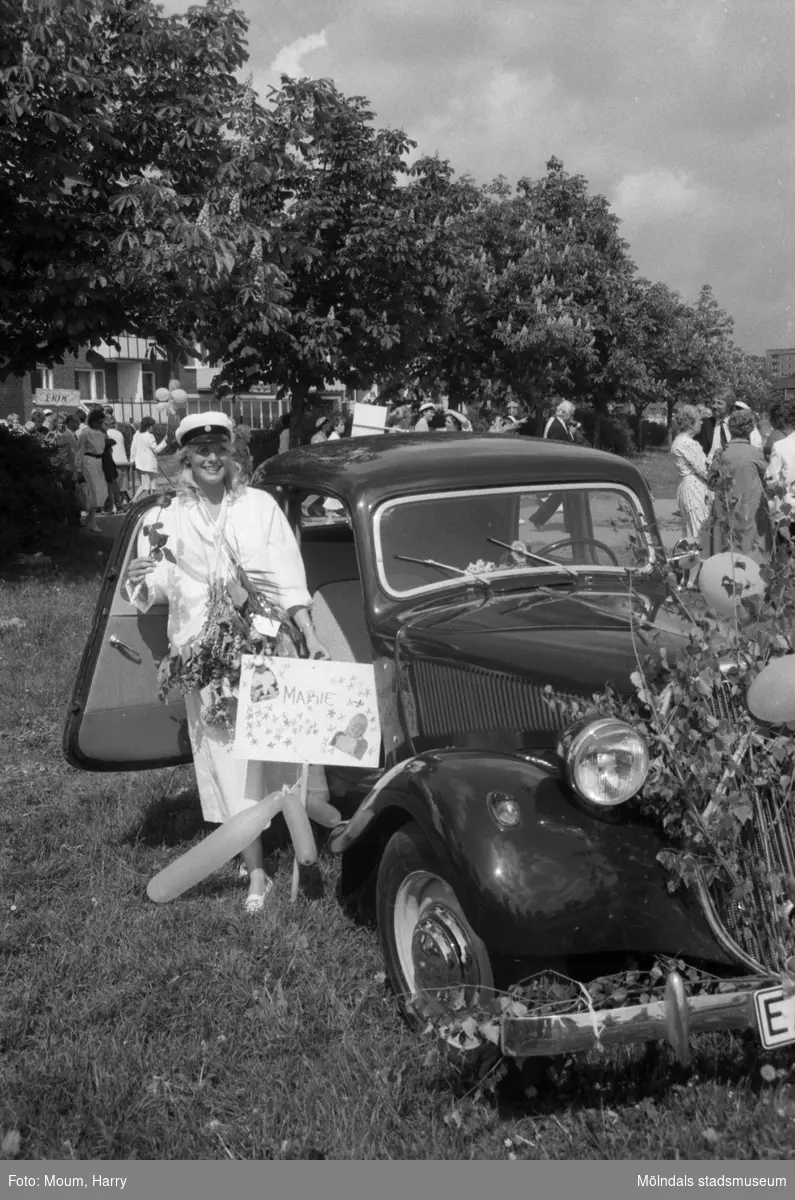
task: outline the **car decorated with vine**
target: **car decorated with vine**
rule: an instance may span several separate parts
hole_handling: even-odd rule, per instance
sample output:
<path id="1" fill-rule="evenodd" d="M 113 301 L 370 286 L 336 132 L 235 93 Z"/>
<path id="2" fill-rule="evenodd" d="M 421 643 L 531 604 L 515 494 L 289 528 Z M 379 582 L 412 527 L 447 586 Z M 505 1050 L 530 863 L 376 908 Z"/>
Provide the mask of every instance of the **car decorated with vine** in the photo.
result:
<path id="1" fill-rule="evenodd" d="M 791 914 L 795 905 L 795 843 L 790 808 L 789 740 L 781 731 L 761 729 L 745 707 L 741 621 L 712 621 L 690 610 L 671 582 L 648 487 L 632 461 L 587 448 L 513 435 L 443 434 L 367 436 L 297 449 L 264 463 L 254 480 L 282 505 L 301 545 L 317 630 L 337 659 L 373 664 L 379 701 L 383 744 L 379 771 L 327 769 L 340 818 L 327 843 L 342 860 L 342 895 L 372 892 L 388 976 L 411 1021 L 437 1021 L 460 1046 L 496 1041 L 506 1054 L 523 1058 L 666 1037 L 685 1058 L 692 1033 L 752 1028 L 769 1048 L 795 1040 Z M 120 583 L 153 500 L 143 500 L 128 514 L 111 556 L 65 729 L 65 752 L 73 764 L 92 770 L 146 769 L 190 761 L 182 699 L 157 703 L 157 665 L 167 651 L 165 609 L 139 613 L 122 597 Z M 786 639 L 763 645 L 755 632 L 755 661 L 785 649 Z"/>

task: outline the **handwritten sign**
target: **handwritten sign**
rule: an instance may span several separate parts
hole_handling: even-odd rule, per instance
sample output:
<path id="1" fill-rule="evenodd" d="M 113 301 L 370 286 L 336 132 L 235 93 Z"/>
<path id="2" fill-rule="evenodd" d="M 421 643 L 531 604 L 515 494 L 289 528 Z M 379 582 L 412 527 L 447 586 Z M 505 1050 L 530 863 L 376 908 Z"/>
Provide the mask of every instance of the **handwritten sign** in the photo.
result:
<path id="1" fill-rule="evenodd" d="M 79 390 L 73 389 L 53 389 L 37 388 L 34 392 L 34 400 L 37 407 L 77 406 L 80 404 L 81 394 Z"/>
<path id="2" fill-rule="evenodd" d="M 248 656 L 242 658 L 234 749 L 237 756 L 257 760 L 325 765 L 376 767 L 379 763 L 381 736 L 374 670 L 371 664 Z"/>
<path id="3" fill-rule="evenodd" d="M 388 410 L 386 406 L 362 403 L 356 403 L 354 407 L 351 431 L 352 437 L 384 433 Z"/>

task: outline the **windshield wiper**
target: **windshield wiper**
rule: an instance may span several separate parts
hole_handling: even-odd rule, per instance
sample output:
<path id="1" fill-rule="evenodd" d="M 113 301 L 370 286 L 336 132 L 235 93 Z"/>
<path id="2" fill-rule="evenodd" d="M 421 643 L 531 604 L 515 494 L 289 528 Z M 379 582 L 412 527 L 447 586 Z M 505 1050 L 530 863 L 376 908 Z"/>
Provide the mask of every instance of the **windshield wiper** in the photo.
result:
<path id="1" fill-rule="evenodd" d="M 513 553 L 520 553 L 543 564 L 554 567 L 564 572 L 574 579 L 578 578 L 577 572 L 563 564 L 530 551 L 524 546 L 508 544 L 492 537 L 487 537 L 487 541 L 508 550 Z"/>
<path id="2" fill-rule="evenodd" d="M 398 554 L 392 556 L 397 560 L 435 567 L 441 570 L 445 570 L 455 575 L 464 577 L 478 583 L 484 588 L 486 594 L 489 598 L 492 593 L 488 582 L 482 575 L 430 558 L 422 558 Z"/>

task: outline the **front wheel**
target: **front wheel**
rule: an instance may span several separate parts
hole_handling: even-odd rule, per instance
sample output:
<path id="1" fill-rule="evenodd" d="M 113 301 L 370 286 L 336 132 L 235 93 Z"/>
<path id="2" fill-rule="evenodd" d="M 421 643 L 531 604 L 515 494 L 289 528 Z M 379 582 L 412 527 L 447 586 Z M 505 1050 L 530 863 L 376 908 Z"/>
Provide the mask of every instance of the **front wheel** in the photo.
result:
<path id="1" fill-rule="evenodd" d="M 493 988 L 493 973 L 486 946 L 469 924 L 429 840 L 416 822 L 410 822 L 392 835 L 385 849 L 378 872 L 376 909 L 378 926 L 388 976 L 409 1022 L 416 1027 L 423 1027 L 428 1016 L 447 1011 L 452 993 L 463 989 L 466 1003 L 474 1003 Z"/>

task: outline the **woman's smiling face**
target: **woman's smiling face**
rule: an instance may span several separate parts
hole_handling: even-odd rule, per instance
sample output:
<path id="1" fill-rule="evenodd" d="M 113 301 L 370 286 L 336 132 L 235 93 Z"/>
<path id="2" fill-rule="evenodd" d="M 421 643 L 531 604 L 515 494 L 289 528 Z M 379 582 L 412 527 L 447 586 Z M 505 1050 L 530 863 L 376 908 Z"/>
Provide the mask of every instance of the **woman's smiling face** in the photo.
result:
<path id="1" fill-rule="evenodd" d="M 188 461 L 195 480 L 199 486 L 213 488 L 224 482 L 228 471 L 231 457 L 231 444 L 227 441 L 215 441 L 211 442 L 198 442 L 190 445 Z"/>

